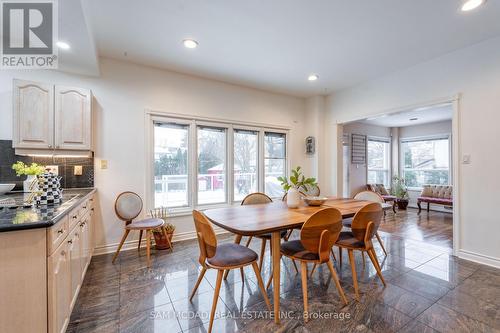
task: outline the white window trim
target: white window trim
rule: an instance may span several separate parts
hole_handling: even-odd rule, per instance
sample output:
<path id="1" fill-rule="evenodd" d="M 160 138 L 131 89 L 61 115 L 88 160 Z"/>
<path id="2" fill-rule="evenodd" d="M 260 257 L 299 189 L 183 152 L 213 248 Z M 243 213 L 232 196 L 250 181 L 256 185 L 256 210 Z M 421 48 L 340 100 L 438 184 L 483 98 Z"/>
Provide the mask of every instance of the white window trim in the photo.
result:
<path id="1" fill-rule="evenodd" d="M 453 164 L 452 133 L 443 133 L 439 134 L 422 136 L 407 137 L 399 139 L 399 164 L 400 176 L 404 178 L 404 173 L 405 169 L 403 160 L 404 160 L 402 145 L 403 143 L 423 141 L 433 140 L 448 139 L 449 162 L 449 166 L 448 170 L 449 174 L 449 185 L 453 185 Z M 423 190 L 423 187 L 407 187 L 409 191 L 415 192 L 419 192 Z"/>
<path id="2" fill-rule="evenodd" d="M 190 191 L 188 195 L 188 206 L 167 209 L 171 216 L 182 216 L 191 214 L 193 209 L 203 210 L 214 208 L 226 207 L 238 204 L 242 201 L 234 200 L 234 133 L 233 129 L 249 130 L 258 132 L 257 162 L 258 192 L 264 192 L 265 181 L 264 154 L 264 136 L 265 132 L 281 133 L 286 135 L 285 146 L 285 176 L 288 176 L 291 165 L 290 149 L 289 148 L 291 137 L 290 129 L 286 127 L 277 127 L 255 123 L 233 121 L 222 119 L 182 115 L 149 110 L 145 110 L 146 140 L 146 158 L 145 207 L 149 210 L 154 208 L 154 122 L 168 122 L 189 125 L 188 150 L 188 187 Z M 198 144 L 197 139 L 197 125 L 226 128 L 226 197 L 223 203 L 197 205 L 198 185 L 196 181 L 198 168 L 197 151 Z"/>
<path id="3" fill-rule="evenodd" d="M 392 185 L 392 157 L 393 159 L 392 151 L 391 146 L 392 148 L 392 138 L 390 137 L 374 136 L 367 136 L 366 144 L 368 149 L 368 142 L 371 140 L 374 141 L 381 141 L 385 142 L 389 144 L 389 149 L 388 154 L 389 152 L 388 163 L 388 168 L 386 169 L 371 169 L 367 166 L 369 165 L 368 160 L 368 150 L 367 148 L 366 151 L 366 158 L 367 156 L 366 165 L 366 178 L 368 181 L 368 175 L 369 171 L 387 171 L 389 184 L 388 183 L 388 188 L 389 190 Z"/>

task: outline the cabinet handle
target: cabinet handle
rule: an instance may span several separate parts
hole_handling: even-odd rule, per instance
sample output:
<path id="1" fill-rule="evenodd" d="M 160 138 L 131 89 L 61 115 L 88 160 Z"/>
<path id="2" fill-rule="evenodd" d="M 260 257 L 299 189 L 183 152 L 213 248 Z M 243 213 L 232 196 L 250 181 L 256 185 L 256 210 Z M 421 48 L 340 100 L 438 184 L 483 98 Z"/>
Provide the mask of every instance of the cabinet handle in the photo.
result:
<path id="1" fill-rule="evenodd" d="M 94 211 L 94 208 L 91 208 L 91 211 Z"/>
<path id="2" fill-rule="evenodd" d="M 92 202 L 94 201 L 92 197 L 91 199 L 88 200 Z"/>
<path id="3" fill-rule="evenodd" d="M 69 243 L 67 244 L 72 244 L 74 242 L 71 240 L 66 241 Z"/>
<path id="4" fill-rule="evenodd" d="M 61 229 L 57 231 L 58 234 L 62 234 L 64 232 L 63 229 Z"/>
<path id="5" fill-rule="evenodd" d="M 71 217 L 74 219 L 77 219 L 77 216 L 75 215 Z"/>
<path id="6" fill-rule="evenodd" d="M 83 209 L 86 209 L 87 207 L 88 206 L 83 206 Z"/>
<path id="7" fill-rule="evenodd" d="M 87 223 L 84 222 L 80 224 L 80 227 L 82 227 Z"/>

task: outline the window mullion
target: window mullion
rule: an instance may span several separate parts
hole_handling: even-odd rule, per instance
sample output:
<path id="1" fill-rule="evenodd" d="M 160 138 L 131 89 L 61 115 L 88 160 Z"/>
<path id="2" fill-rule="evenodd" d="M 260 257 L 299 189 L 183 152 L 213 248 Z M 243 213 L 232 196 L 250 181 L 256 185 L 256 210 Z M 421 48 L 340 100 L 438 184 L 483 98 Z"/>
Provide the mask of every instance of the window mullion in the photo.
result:
<path id="1" fill-rule="evenodd" d="M 193 210 L 197 205 L 198 184 L 197 180 L 198 176 L 197 168 L 198 170 L 198 160 L 197 156 L 198 152 L 197 153 L 198 148 L 197 133 L 196 121 L 192 121 L 190 125 L 190 141 L 189 145 L 191 153 L 190 155 L 191 159 L 189 163 L 190 167 L 190 177 L 189 175 L 190 183 L 190 187 L 191 191 L 190 198 L 191 201 L 190 206 Z"/>
<path id="2" fill-rule="evenodd" d="M 230 204 L 234 201 L 234 142 L 234 133 L 232 125 L 227 127 L 226 140 L 226 182 L 226 202 Z"/>

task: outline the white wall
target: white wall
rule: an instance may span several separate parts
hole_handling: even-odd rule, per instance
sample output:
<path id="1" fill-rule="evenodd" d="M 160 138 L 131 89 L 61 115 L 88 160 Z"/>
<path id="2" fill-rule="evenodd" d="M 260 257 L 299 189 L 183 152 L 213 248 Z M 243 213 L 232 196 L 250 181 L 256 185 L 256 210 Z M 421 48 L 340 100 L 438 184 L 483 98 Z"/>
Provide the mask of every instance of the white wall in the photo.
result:
<path id="1" fill-rule="evenodd" d="M 359 134 L 369 136 L 388 138 L 390 137 L 390 128 L 381 126 L 366 124 L 359 122 L 354 122 L 343 125 L 343 133 L 349 134 L 349 138 L 353 134 Z M 367 164 L 355 164 L 349 163 L 349 192 L 350 197 L 352 197 L 361 191 L 366 190 L 367 178 Z"/>
<path id="2" fill-rule="evenodd" d="M 123 232 L 122 224 L 114 215 L 113 204 L 117 194 L 125 190 L 135 191 L 144 198 L 146 181 L 145 176 L 146 165 L 145 158 L 145 108 L 198 116 L 231 119 L 291 127 L 290 157 L 292 165 L 302 165 L 306 163 L 304 149 L 305 99 L 296 98 L 194 77 L 108 59 L 101 59 L 101 76 L 97 78 L 64 74 L 53 71 L 0 71 L 0 139 L 12 139 L 12 79 L 17 78 L 90 88 L 95 96 L 94 113 L 96 118 L 95 183 L 99 193 L 102 219 L 97 229 L 97 246 L 103 248 L 118 243 Z M 188 233 L 194 229 L 192 218 L 188 216 L 173 219 L 178 236 L 194 236 Z M 98 168 L 100 159 L 108 159 L 108 169 L 102 170 Z"/>
<path id="3" fill-rule="evenodd" d="M 494 38 L 464 49 L 459 50 L 436 59 L 329 96 L 327 102 L 329 126 L 333 134 L 337 132 L 336 124 L 352 120 L 359 119 L 414 105 L 425 103 L 460 93 L 459 148 L 461 154 L 471 154 L 471 164 L 461 165 L 458 171 L 459 187 L 461 201 L 457 202 L 460 222 L 459 229 L 458 250 L 460 256 L 500 266 L 500 243 L 498 239 L 500 228 L 495 208 L 500 206 L 500 196 L 496 195 L 500 186 L 500 178 L 497 173 L 500 168 L 500 155 L 496 153 L 500 150 L 498 126 L 500 118 L 500 38 Z M 333 171 L 337 164 L 336 149 L 331 149 L 329 158 L 331 162 L 328 167 Z M 337 179 L 332 176 L 331 189 L 337 189 Z M 336 143 L 334 135 L 331 142 Z"/>

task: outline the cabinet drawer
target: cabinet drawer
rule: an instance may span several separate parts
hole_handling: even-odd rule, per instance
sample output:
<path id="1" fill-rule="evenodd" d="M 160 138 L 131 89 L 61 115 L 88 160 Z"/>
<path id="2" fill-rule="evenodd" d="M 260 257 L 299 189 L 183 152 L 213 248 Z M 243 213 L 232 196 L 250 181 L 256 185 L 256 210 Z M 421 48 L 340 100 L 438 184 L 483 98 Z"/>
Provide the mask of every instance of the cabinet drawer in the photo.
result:
<path id="1" fill-rule="evenodd" d="M 58 222 L 53 226 L 47 229 L 47 251 L 48 255 L 52 254 L 67 236 L 69 232 L 70 227 L 69 226 L 69 217 L 70 216 L 66 215 Z"/>
<path id="2" fill-rule="evenodd" d="M 71 230 L 78 224 L 80 215 L 79 214 L 80 206 L 79 206 L 75 208 L 68 214 L 69 224 L 69 230 Z"/>

